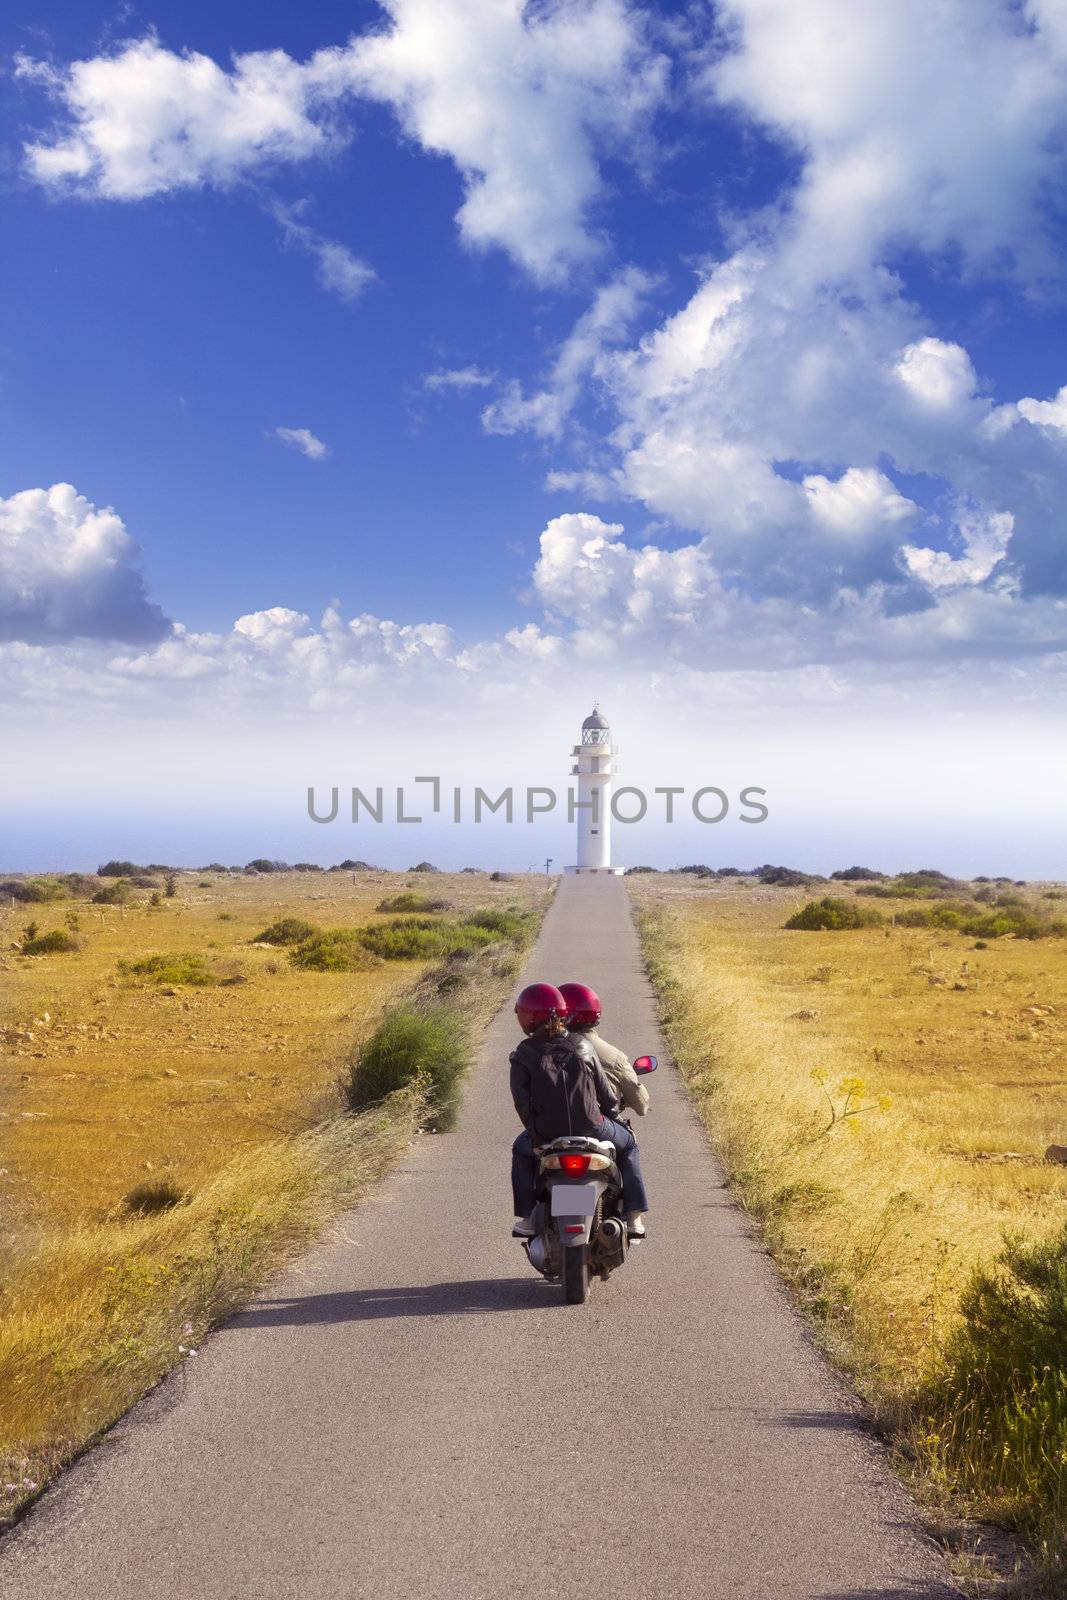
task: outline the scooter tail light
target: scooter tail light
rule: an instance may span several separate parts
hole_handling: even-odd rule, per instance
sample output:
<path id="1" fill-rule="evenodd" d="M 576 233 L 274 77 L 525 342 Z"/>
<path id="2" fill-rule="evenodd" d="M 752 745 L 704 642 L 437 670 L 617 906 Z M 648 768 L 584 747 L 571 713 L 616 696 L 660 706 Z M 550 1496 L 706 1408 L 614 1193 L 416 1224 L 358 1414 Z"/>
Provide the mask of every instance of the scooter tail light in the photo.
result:
<path id="1" fill-rule="evenodd" d="M 591 1158 L 588 1154 L 567 1153 L 560 1156 L 560 1169 L 574 1175 L 583 1175 L 589 1170 Z"/>

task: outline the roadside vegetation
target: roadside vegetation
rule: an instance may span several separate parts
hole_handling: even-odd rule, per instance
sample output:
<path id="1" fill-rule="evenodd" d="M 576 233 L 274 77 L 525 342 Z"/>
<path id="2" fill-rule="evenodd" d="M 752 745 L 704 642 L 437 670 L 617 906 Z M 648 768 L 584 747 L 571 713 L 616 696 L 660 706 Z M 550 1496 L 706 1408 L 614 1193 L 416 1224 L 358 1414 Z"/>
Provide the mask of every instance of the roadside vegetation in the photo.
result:
<path id="1" fill-rule="evenodd" d="M 653 980 L 677 1063 L 743 1202 L 752 1213 L 830 1355 L 849 1372 L 919 1491 L 938 1515 L 995 1522 L 1025 1540 L 1043 1573 L 1028 1592 L 1059 1596 L 1067 1579 L 1067 1172 L 1052 1148 L 1067 1146 L 1067 947 L 1049 925 L 1048 885 L 958 884 L 929 872 L 917 879 L 935 890 L 897 897 L 902 913 L 868 920 L 867 877 L 838 878 L 833 897 L 803 904 L 794 889 L 653 873 L 630 880 Z M 971 915 L 1010 920 L 1007 927 L 974 922 Z"/>
<path id="2" fill-rule="evenodd" d="M 33 899 L 41 940 L 78 921 L 77 948 L 25 954 L 26 900 L 10 894 L 0 910 L 0 1057 L 5 1153 L 0 1195 L 10 1225 L 0 1258 L 0 1525 L 33 1499 L 48 1479 L 174 1364 L 189 1357 L 212 1324 L 242 1303 L 263 1278 L 308 1245 L 336 1211 L 357 1201 L 423 1128 L 445 1130 L 454 1118 L 478 1026 L 503 998 L 548 898 L 543 878 L 494 883 L 483 876 L 439 875 L 465 934 L 445 947 L 388 960 L 367 949 L 362 935 L 383 925 L 375 908 L 398 875 L 346 867 L 342 875 L 311 869 L 174 874 L 174 894 L 134 884 L 144 870 L 116 860 L 102 879 L 125 890 L 120 901 L 100 903 L 101 875 L 88 875 L 56 901 Z M 291 960 L 310 945 L 326 958 Z"/>

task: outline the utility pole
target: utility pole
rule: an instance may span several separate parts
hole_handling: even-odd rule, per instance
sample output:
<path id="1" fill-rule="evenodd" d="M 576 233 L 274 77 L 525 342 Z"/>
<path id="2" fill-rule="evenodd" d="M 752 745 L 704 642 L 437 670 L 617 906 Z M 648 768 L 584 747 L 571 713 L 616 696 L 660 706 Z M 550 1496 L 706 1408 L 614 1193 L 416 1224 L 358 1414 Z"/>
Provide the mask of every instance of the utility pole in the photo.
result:
<path id="1" fill-rule="evenodd" d="M 550 876 L 550 868 L 552 864 L 553 858 L 546 858 L 545 865 L 545 870 L 546 876 Z"/>

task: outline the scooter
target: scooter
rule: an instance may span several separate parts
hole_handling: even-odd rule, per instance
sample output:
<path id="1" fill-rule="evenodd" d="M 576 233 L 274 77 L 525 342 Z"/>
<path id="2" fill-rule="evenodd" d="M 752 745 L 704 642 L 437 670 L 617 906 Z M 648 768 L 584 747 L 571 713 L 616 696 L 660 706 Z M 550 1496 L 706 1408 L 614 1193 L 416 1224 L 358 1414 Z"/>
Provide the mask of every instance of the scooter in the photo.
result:
<path id="1" fill-rule="evenodd" d="M 534 1236 L 522 1242 L 531 1265 L 549 1281 L 562 1283 L 564 1301 L 575 1305 L 586 1301 L 591 1276 L 606 1280 L 612 1271 L 624 1264 L 629 1244 L 622 1206 L 622 1182 L 612 1142 L 584 1136 L 563 1136 L 538 1149 L 536 1202 L 532 1217 Z M 633 1063 L 635 1074 L 646 1075 L 657 1069 L 656 1056 L 640 1056 Z"/>

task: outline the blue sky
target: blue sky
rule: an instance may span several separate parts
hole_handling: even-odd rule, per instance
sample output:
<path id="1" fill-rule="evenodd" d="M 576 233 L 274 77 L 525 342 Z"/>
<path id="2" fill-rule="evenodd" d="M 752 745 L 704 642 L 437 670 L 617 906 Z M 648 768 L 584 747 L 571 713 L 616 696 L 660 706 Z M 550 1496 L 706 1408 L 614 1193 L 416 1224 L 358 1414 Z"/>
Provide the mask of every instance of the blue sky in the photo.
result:
<path id="1" fill-rule="evenodd" d="M 1067 480 L 1067 320 L 1063 276 L 1067 26 L 1059 0 L 747 1 L 663 6 L 608 0 L 391 0 L 388 5 L 175 8 L 10 7 L 0 25 L 0 179 L 7 222 L 0 266 L 0 680 L 4 687 L 10 864 L 40 858 L 72 777 L 105 829 L 109 802 L 160 819 L 162 854 L 207 854 L 223 824 L 204 722 L 231 748 L 237 731 L 262 804 L 248 819 L 299 853 L 301 780 L 403 779 L 404 731 L 474 775 L 519 723 L 533 782 L 596 694 L 624 710 L 644 756 L 697 772 L 725 759 L 743 782 L 780 749 L 787 731 L 808 730 L 792 769 L 780 771 L 785 849 L 817 849 L 812 795 L 856 728 L 875 728 L 927 805 L 878 809 L 885 785 L 865 758 L 828 800 L 908 857 L 950 802 L 955 769 L 941 759 L 950 727 L 992 752 L 1024 728 L 1020 792 L 1057 786 L 1067 626 L 1062 511 Z M 1063 871 L 1053 811 L 1019 794 L 1032 871 Z M 993 786 L 968 823 L 970 848 L 1001 835 L 1008 799 Z M 149 801 L 151 776 L 172 761 L 183 775 L 183 802 L 171 815 Z M 672 855 L 674 839 L 647 835 L 643 855 Z M 66 825 L 61 854 L 79 857 L 78 830 Z M 225 829 L 242 832 L 231 788 Z"/>

